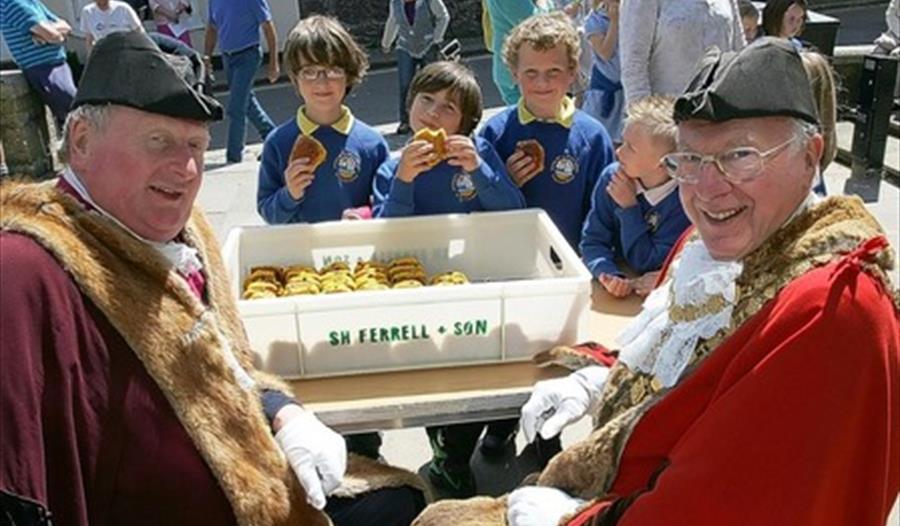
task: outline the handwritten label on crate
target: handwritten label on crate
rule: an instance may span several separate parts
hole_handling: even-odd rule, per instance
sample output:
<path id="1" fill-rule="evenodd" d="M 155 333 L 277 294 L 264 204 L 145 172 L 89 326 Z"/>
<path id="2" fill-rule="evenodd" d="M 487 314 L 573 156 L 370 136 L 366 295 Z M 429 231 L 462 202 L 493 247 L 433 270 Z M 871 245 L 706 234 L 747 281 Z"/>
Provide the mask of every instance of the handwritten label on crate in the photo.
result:
<path id="1" fill-rule="evenodd" d="M 392 259 L 403 257 L 415 257 L 427 267 L 430 263 L 443 264 L 452 258 L 465 252 L 465 241 L 461 239 L 449 240 L 447 245 L 388 250 L 382 249 L 377 251 L 375 245 L 357 245 L 337 247 L 319 248 L 312 249 L 313 264 L 317 269 L 336 261 L 342 261 L 352 266 L 358 261 L 377 260 L 388 264 Z"/>
<path id="2" fill-rule="evenodd" d="M 501 359 L 501 303 L 499 299 L 413 305 L 375 306 L 369 308 L 317 313 L 298 314 L 301 344 L 303 348 L 305 367 L 309 374 L 390 369 L 432 365 L 459 364 Z"/>

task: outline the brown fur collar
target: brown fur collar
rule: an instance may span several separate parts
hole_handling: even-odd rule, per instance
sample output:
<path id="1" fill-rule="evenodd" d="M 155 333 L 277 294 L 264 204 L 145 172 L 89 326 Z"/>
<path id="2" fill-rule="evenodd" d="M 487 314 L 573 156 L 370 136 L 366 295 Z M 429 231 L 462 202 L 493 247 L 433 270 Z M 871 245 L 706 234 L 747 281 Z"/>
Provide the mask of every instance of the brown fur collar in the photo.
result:
<path id="1" fill-rule="evenodd" d="M 168 400 L 186 430 L 222 487 L 241 526 L 302 524 L 323 525 L 331 523 L 325 515 L 306 504 L 305 495 L 275 443 L 261 409 L 257 391 L 247 391 L 238 384 L 222 353 L 229 346 L 247 371 L 252 371 L 249 347 L 231 297 L 214 237 L 201 212 L 195 211 L 185 228 L 185 240 L 199 250 L 206 270 L 209 305 L 208 309 L 190 291 L 186 282 L 167 266 L 155 251 L 98 214 L 89 212 L 69 196 L 60 193 L 52 182 L 33 185 L 3 185 L 0 189 L 1 228 L 29 235 L 49 250 L 73 277 L 84 294 L 98 306 L 125 339 Z M 281 382 L 263 375 L 256 375 L 257 385 L 289 391 Z"/>
<path id="2" fill-rule="evenodd" d="M 866 241 L 885 234 L 857 197 L 831 197 L 801 213 L 744 260 L 744 270 L 738 281 L 738 297 L 731 328 L 698 346 L 697 359 L 690 367 L 694 370 L 710 352 L 791 282 L 816 267 L 825 265 L 852 251 Z M 641 417 L 667 391 L 654 391 L 646 377 L 634 374 L 621 364 L 617 364 L 611 373 L 604 391 L 604 413 L 598 421 L 598 427 L 584 440 L 567 448 L 555 457 L 540 475 L 537 484 L 561 488 L 574 495 L 589 499 L 603 497 L 617 472 L 617 462 L 632 430 Z M 416 526 L 505 526 L 505 499 L 486 500 L 482 498 L 468 501 L 445 501 L 428 507 L 416 522 Z M 894 264 L 893 250 L 885 248 L 864 264 L 864 268 L 884 285 L 885 290 L 896 295 L 886 273 Z M 484 518 L 460 523 L 453 517 L 470 517 L 481 509 Z"/>

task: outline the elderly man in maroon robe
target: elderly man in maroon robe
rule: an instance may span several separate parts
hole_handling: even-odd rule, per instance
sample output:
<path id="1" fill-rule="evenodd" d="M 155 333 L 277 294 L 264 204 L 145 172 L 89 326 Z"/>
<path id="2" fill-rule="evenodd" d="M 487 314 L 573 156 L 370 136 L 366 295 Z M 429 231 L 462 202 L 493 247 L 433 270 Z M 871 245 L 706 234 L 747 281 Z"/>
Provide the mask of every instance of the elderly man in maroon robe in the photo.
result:
<path id="1" fill-rule="evenodd" d="M 327 525 L 407 525 L 424 504 L 416 476 L 361 458 L 347 458 L 344 440 L 297 404 L 284 382 L 252 369 L 250 348 L 239 319 L 214 236 L 202 213 L 194 207 L 209 139 L 207 121 L 222 119 L 220 104 L 197 88 L 201 83 L 186 61 L 164 55 L 143 33 L 116 33 L 99 42 L 93 51 L 65 129 L 62 153 L 69 167 L 57 182 L 3 185 L 0 189 L 0 328 L 0 518 L 15 524 L 94 525 Z"/>

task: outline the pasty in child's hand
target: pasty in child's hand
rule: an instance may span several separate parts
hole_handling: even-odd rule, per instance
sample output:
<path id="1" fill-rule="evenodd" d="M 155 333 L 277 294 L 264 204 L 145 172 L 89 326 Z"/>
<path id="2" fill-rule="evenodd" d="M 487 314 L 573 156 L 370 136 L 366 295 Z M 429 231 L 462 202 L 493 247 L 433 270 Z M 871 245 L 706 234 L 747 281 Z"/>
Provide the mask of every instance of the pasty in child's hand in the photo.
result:
<path id="1" fill-rule="evenodd" d="M 446 159 L 447 155 L 446 141 L 447 137 L 446 132 L 442 129 L 435 130 L 428 128 L 423 128 L 414 135 L 413 140 L 423 140 L 428 142 L 433 146 L 434 160 L 428 166 L 434 166 Z"/>
<path id="2" fill-rule="evenodd" d="M 322 144 L 314 138 L 303 134 L 301 134 L 293 145 L 289 159 L 289 164 L 294 161 L 303 158 L 307 159 L 311 167 L 311 171 L 314 171 L 326 160 L 327 152 Z"/>
<path id="3" fill-rule="evenodd" d="M 539 173 L 544 170 L 545 154 L 544 149 L 538 141 L 533 139 L 529 139 L 527 140 L 519 141 L 516 145 L 516 151 L 521 151 L 532 159 L 537 167 L 536 172 L 534 173 Z"/>

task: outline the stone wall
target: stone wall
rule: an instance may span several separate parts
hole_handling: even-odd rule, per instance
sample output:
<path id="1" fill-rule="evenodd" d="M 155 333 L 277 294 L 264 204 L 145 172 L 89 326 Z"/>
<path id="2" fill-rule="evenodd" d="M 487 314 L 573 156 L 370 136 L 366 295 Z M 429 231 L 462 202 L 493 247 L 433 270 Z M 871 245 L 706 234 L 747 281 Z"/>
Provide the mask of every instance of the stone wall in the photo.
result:
<path id="1" fill-rule="evenodd" d="M 0 73 L 0 140 L 3 144 L 6 162 L 12 175 L 25 176 L 41 179 L 55 176 L 57 165 L 54 156 L 51 152 L 51 146 L 55 141 L 55 127 L 49 114 L 40 98 L 33 92 L 22 74 L 20 70 L 5 70 Z"/>
<path id="2" fill-rule="evenodd" d="M 302 17 L 314 14 L 327 14 L 336 17 L 344 23 L 362 46 L 372 49 L 379 47 L 384 24 L 388 14 L 388 0 L 300 0 L 300 11 Z M 456 38 L 481 37 L 481 0 L 443 0 L 450 14 L 451 21 L 446 39 Z"/>

